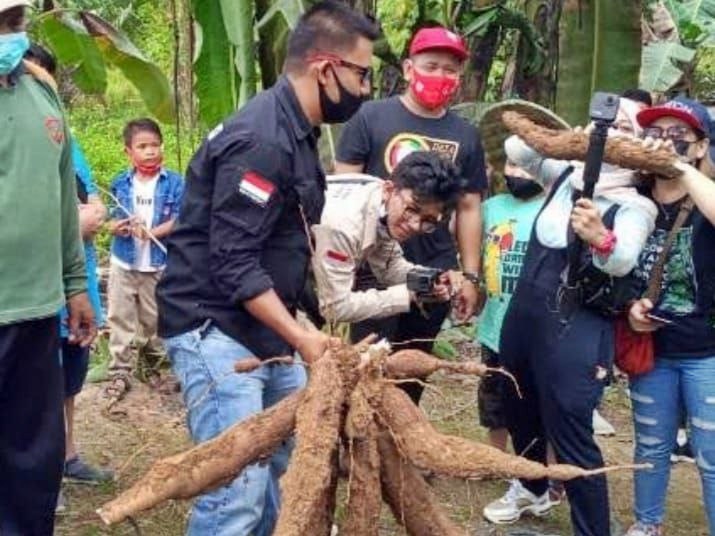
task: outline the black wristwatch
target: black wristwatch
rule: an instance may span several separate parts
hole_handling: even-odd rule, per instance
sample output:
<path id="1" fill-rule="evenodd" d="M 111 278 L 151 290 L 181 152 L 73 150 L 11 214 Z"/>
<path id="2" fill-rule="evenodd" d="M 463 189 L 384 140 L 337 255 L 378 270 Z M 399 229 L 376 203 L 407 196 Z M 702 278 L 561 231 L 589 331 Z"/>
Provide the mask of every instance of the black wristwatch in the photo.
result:
<path id="1" fill-rule="evenodd" d="M 478 272 L 477 272 L 466 271 L 462 272 L 465 279 L 473 284 L 478 287 L 480 284 L 480 276 Z"/>

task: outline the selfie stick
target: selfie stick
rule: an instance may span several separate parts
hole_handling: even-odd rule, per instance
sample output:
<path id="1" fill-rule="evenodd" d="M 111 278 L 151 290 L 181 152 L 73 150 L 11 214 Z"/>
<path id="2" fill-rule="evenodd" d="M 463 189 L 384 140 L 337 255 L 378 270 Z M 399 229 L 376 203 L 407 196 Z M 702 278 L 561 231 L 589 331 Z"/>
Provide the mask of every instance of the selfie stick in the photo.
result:
<path id="1" fill-rule="evenodd" d="M 596 184 L 599 179 L 608 131 L 615 120 L 620 98 L 614 94 L 598 92 L 593 95 L 590 107 L 590 115 L 594 123 L 594 127 L 589 137 L 589 144 L 587 150 L 583 174 L 584 189 L 580 198 L 592 199 Z M 573 289 L 577 286 L 581 264 L 581 258 L 584 246 L 583 241 L 580 237 L 576 236 L 574 245 L 569 250 L 568 260 L 569 266 L 567 282 L 568 289 Z"/>

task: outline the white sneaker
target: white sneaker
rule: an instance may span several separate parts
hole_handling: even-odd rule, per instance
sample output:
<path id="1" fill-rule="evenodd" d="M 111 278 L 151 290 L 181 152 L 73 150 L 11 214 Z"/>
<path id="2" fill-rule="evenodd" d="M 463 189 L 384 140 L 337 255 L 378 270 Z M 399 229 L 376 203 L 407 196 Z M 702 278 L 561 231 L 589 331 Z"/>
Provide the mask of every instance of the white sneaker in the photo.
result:
<path id="1" fill-rule="evenodd" d="M 538 497 L 521 485 L 520 481 L 516 480 L 512 480 L 509 488 L 505 494 L 500 498 L 490 503 L 484 508 L 483 513 L 484 517 L 489 521 L 496 524 L 512 523 L 520 519 L 523 513 L 528 512 L 536 516 L 540 516 L 544 515 L 551 509 L 553 505 L 549 498 L 548 490 L 542 496 Z"/>
<path id="2" fill-rule="evenodd" d="M 662 536 L 663 532 L 662 525 L 648 525 L 638 522 L 629 528 L 630 529 L 626 532 L 625 536 Z"/>
<path id="3" fill-rule="evenodd" d="M 62 490 L 60 489 L 57 499 L 57 501 L 55 509 L 55 514 L 62 514 L 66 512 L 67 508 L 66 500 Z"/>
<path id="4" fill-rule="evenodd" d="M 594 431 L 594 435 L 605 436 L 613 436 L 616 432 L 613 426 L 595 409 L 593 412 L 592 422 Z"/>

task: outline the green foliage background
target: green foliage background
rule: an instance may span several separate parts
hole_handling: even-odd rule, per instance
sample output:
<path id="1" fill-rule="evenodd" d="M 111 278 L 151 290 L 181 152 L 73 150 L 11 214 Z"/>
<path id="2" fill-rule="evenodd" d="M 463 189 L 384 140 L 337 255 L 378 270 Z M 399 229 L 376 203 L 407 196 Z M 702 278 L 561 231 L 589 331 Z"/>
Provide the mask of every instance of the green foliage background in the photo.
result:
<path id="1" fill-rule="evenodd" d="M 66 103 L 72 132 L 87 157 L 98 185 L 107 190 L 114 176 L 126 169 L 127 163 L 121 135 L 124 125 L 131 119 L 149 115 L 146 108 L 137 91 L 115 68 L 108 71 L 108 89 L 104 98 L 78 95 Z M 117 0 L 110 2 L 99 0 L 74 0 L 73 5 L 83 9 L 92 9 L 127 32 L 138 47 L 166 73 L 171 74 L 174 54 L 169 0 L 143 1 Z M 166 167 L 182 172 L 195 146 L 189 136 L 182 137 L 181 145 L 182 159 L 180 167 L 178 156 L 179 145 L 174 126 L 162 125 Z M 109 249 L 110 236 L 102 231 L 96 239 L 100 256 L 106 256 Z"/>
<path id="2" fill-rule="evenodd" d="M 82 96 L 75 92 L 68 105 L 72 129 L 93 168 L 98 184 L 107 189 L 113 176 L 125 168 L 126 162 L 121 139 L 121 130 L 128 120 L 148 113 L 135 88 L 114 69 L 108 72 L 108 91 L 103 98 Z M 151 60 L 157 63 L 170 79 L 173 75 L 174 47 L 171 12 L 172 0 L 66 0 L 64 6 L 91 9 L 126 32 L 139 49 Z M 380 0 L 377 4 L 390 45 L 395 50 L 402 50 L 409 37 L 403 30 L 413 24 L 415 15 L 414 2 L 403 0 Z M 175 126 L 163 125 L 167 167 L 183 172 L 192 153 L 203 134 L 200 130 L 189 133 L 183 131 L 181 141 L 177 140 Z M 698 61 L 692 89 L 696 97 L 712 104 L 715 100 L 715 47 L 699 46 Z M 515 40 L 507 37 L 497 52 L 484 95 L 486 102 L 500 99 L 500 87 Z M 100 250 L 107 251 L 108 237 L 102 234 L 99 238 Z M 182 39 L 186 38 L 186 30 L 182 28 Z M 181 163 L 177 155 L 181 148 Z"/>

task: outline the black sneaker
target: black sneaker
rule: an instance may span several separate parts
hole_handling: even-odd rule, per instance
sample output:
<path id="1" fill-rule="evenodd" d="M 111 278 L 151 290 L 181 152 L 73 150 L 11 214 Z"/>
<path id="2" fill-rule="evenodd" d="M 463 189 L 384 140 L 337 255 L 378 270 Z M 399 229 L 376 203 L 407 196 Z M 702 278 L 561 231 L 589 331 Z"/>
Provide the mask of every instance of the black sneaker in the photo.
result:
<path id="1" fill-rule="evenodd" d="M 674 463 L 682 462 L 691 463 L 695 463 L 695 459 L 689 440 L 683 445 L 677 445 L 671 454 L 671 462 Z"/>

